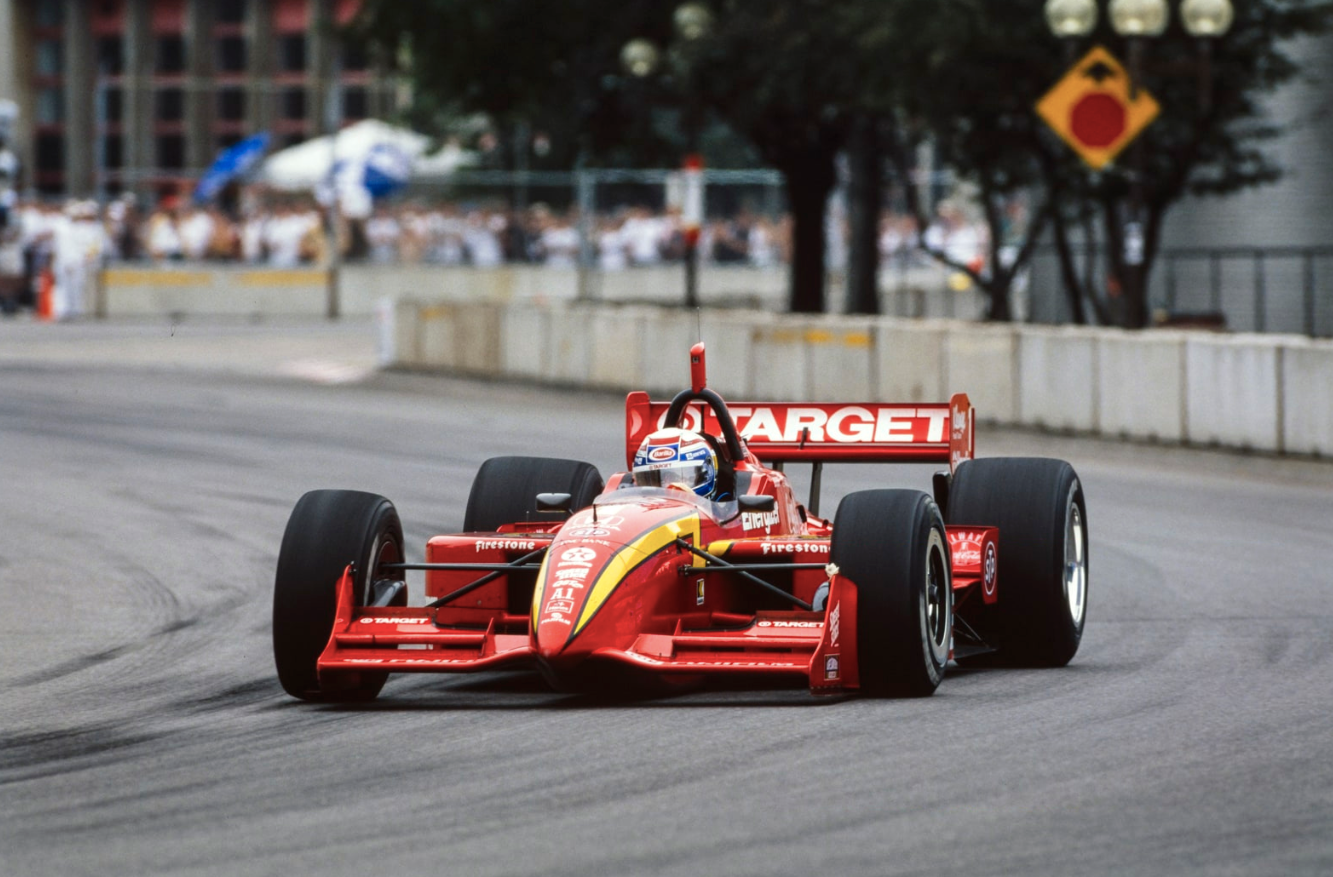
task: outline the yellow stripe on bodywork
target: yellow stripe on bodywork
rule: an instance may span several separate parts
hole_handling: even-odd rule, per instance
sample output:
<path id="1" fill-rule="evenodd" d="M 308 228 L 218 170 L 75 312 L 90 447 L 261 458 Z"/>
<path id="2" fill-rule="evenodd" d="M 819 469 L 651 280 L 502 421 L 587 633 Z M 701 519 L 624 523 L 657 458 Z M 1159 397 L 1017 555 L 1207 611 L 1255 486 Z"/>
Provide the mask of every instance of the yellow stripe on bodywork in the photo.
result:
<path id="1" fill-rule="evenodd" d="M 680 538 L 689 538 L 697 547 L 700 537 L 700 521 L 697 513 L 692 513 L 658 526 L 638 537 L 614 555 L 594 584 L 571 636 L 577 635 L 590 620 L 628 573 L 646 559 Z M 705 562 L 696 555 L 690 553 L 691 566 L 702 566 Z"/>
<path id="2" fill-rule="evenodd" d="M 545 588 L 547 564 L 552 552 L 548 550 L 544 556 L 538 572 L 533 594 L 533 600 L 531 610 L 531 625 L 534 636 L 540 620 L 540 609 Z"/>
<path id="3" fill-rule="evenodd" d="M 722 540 L 714 541 L 704 548 L 706 552 L 715 556 L 722 557 L 730 550 L 737 540 Z"/>

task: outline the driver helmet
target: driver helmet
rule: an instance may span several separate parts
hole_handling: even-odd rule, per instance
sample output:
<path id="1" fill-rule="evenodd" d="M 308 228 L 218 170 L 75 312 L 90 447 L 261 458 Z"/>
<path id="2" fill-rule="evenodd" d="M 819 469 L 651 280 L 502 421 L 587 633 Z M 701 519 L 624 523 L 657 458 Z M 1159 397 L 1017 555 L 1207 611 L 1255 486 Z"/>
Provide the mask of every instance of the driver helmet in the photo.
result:
<path id="1" fill-rule="evenodd" d="M 676 428 L 667 428 L 652 433 L 645 438 L 634 457 L 632 472 L 634 484 L 641 487 L 675 487 L 691 491 L 702 497 L 711 497 L 715 489 L 718 464 L 716 453 L 704 437 L 692 431 Z"/>

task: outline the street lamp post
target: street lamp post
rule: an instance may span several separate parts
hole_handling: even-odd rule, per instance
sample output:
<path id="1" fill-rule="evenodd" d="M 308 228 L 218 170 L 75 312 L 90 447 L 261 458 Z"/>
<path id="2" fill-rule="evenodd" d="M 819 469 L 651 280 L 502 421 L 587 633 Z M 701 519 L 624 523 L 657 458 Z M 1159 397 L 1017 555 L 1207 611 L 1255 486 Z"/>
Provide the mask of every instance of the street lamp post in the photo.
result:
<path id="1" fill-rule="evenodd" d="M 1144 141 L 1139 137 L 1132 146 L 1132 170 L 1130 174 L 1130 202 L 1128 215 L 1122 226 L 1121 255 L 1125 267 L 1126 295 L 1129 306 L 1128 320 L 1131 326 L 1140 327 L 1146 324 L 1146 244 L 1144 227 L 1146 159 Z M 1146 40 L 1160 36 L 1170 23 L 1170 8 L 1166 0 L 1110 0 L 1108 11 L 1113 30 L 1127 40 L 1130 99 L 1135 99 L 1143 79 L 1143 58 Z M 1196 67 L 1198 77 L 1200 114 L 1207 115 L 1211 105 L 1211 39 L 1223 36 L 1232 24 L 1233 12 L 1230 0 L 1182 0 L 1180 11 L 1184 28 L 1198 40 L 1199 57 Z M 1095 28 L 1097 19 L 1097 0 L 1046 0 L 1045 13 L 1050 30 L 1072 48 L 1072 39 L 1086 36 Z"/>
<path id="2" fill-rule="evenodd" d="M 689 308 L 698 307 L 698 244 L 703 216 L 702 175 L 702 162 L 699 152 L 699 143 L 701 123 L 700 109 L 692 59 L 687 56 L 680 60 L 684 82 L 685 104 L 682 121 L 686 140 L 686 154 L 684 162 L 685 194 L 682 215 L 684 241 L 685 289 L 684 305 Z M 712 29 L 713 17 L 708 7 L 700 2 L 688 2 L 678 6 L 673 15 L 673 26 L 678 39 L 688 48 L 707 36 Z M 640 38 L 627 42 L 621 52 L 621 63 L 626 72 L 637 78 L 643 79 L 656 73 L 660 60 L 660 52 L 651 41 Z"/>

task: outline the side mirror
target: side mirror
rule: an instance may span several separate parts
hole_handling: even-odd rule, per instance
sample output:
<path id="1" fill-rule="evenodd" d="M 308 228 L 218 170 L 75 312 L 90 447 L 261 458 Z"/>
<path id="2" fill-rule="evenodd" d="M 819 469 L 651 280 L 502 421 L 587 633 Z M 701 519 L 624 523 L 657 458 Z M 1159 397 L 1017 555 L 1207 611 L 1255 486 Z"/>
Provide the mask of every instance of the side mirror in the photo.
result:
<path id="1" fill-rule="evenodd" d="M 775 509 L 775 498 L 767 495 L 743 495 L 739 497 L 738 502 L 741 509 L 749 511 L 770 512 Z"/>
<path id="2" fill-rule="evenodd" d="M 538 512 L 559 513 L 569 513 L 572 509 L 572 495 L 568 493 L 539 493 L 536 498 L 536 507 Z"/>

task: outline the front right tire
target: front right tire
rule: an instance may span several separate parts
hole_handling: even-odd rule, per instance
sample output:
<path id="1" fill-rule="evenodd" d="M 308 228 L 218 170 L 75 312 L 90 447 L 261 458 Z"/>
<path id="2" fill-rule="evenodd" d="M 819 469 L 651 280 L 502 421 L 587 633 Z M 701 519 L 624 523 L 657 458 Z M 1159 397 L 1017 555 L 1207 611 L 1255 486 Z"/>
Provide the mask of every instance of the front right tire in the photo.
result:
<path id="1" fill-rule="evenodd" d="M 354 564 L 353 579 L 354 605 L 369 605 L 375 582 L 404 580 L 403 570 L 381 570 L 379 565 L 404 561 L 402 526 L 393 504 L 380 495 L 348 490 L 316 490 L 304 494 L 293 509 L 282 541 L 275 579 L 273 614 L 273 648 L 278 677 L 283 689 L 296 698 L 314 701 L 367 701 L 376 698 L 389 675 L 383 671 L 340 674 L 336 680 L 319 680 L 317 661 L 329 641 L 335 619 L 338 583 L 347 565 Z M 407 591 L 402 587 L 392 605 L 406 605 Z"/>

